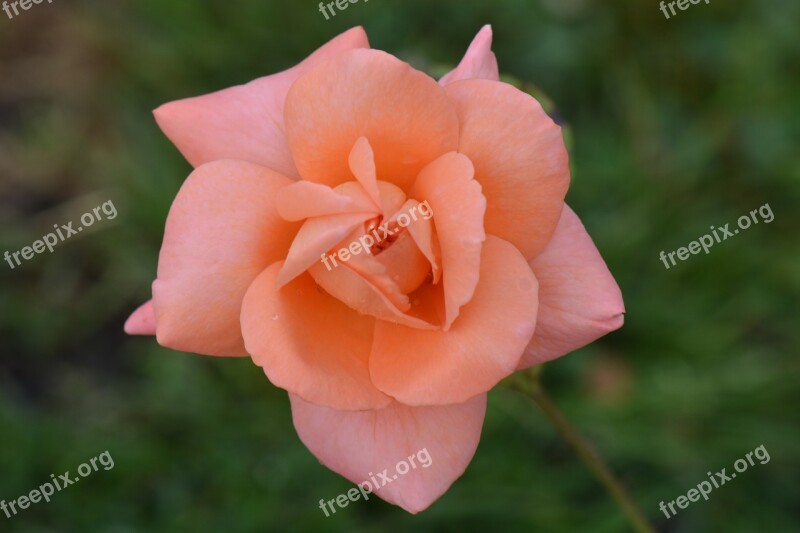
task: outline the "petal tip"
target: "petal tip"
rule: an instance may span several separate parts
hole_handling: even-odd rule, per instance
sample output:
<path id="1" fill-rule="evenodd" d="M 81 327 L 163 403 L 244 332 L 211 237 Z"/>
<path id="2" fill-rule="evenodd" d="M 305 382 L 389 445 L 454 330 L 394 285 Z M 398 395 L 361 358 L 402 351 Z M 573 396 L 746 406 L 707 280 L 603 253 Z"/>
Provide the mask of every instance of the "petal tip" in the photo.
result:
<path id="1" fill-rule="evenodd" d="M 126 321 L 123 327 L 126 334 L 131 335 L 155 335 L 156 329 L 156 323 L 152 300 L 149 300 L 134 311 Z"/>
<path id="2" fill-rule="evenodd" d="M 478 41 L 480 39 L 488 39 L 488 45 L 491 46 L 491 41 L 493 37 L 493 29 L 491 24 L 486 24 L 482 26 L 475 38 L 474 41 Z"/>

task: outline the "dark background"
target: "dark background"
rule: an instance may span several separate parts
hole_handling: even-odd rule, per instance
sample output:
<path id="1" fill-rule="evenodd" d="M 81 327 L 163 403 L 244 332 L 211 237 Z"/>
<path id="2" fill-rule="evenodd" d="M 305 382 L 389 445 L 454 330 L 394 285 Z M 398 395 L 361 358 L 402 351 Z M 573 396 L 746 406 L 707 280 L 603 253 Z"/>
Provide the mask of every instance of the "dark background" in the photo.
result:
<path id="1" fill-rule="evenodd" d="M 123 319 L 149 295 L 167 210 L 190 167 L 159 131 L 150 112 L 161 103 L 234 85 L 289 67 L 345 28 L 363 24 L 373 44 L 431 72 L 455 65 L 482 24 L 492 23 L 501 72 L 532 84 L 548 95 L 568 130 L 573 179 L 568 201 L 582 218 L 621 287 L 628 308 L 625 328 L 544 368 L 543 382 L 567 416 L 594 444 L 661 532 L 797 531 L 800 524 L 798 381 L 800 265 L 799 228 L 800 3 L 793 1 L 700 2 L 666 21 L 655 0 L 608 2 L 585 0 L 465 0 L 455 1 L 363 0 L 326 22 L 313 1 L 56 0 L 36 6 L 11 20 L 0 14 L 0 252 L 17 250 L 102 202 L 112 200 L 120 215 L 12 270 L 0 262 L 0 499 L 11 500 L 108 449 L 115 469 L 99 472 L 9 519 L 0 513 L 0 531 L 219 531 L 314 530 L 337 531 L 472 530 L 617 532 L 628 528 L 618 508 L 531 402 L 503 385 L 491 394 L 481 446 L 465 475 L 432 507 L 416 517 L 373 498 L 325 518 L 316 503 L 346 491 L 352 485 L 322 466 L 300 443 L 292 426 L 286 394 L 271 385 L 249 359 L 227 360 L 171 352 L 149 339 L 123 336 Z M 768 202 L 776 216 L 667 271 L 658 257 Z M 771 457 L 667 521 L 657 503 L 670 501 L 763 443 Z"/>

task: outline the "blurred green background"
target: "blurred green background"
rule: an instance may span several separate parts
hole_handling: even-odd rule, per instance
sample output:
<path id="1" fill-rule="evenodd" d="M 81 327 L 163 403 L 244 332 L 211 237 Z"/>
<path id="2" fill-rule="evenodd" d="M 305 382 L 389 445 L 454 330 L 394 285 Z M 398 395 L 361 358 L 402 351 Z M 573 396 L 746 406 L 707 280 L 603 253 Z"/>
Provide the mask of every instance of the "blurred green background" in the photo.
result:
<path id="1" fill-rule="evenodd" d="M 271 385 L 249 359 L 226 360 L 175 353 L 148 339 L 123 336 L 123 320 L 149 293 L 168 208 L 190 167 L 158 129 L 150 112 L 161 103 L 234 85 L 289 67 L 345 28 L 363 24 L 373 44 L 431 72 L 456 63 L 481 25 L 492 23 L 501 72 L 532 84 L 549 96 L 569 131 L 573 181 L 567 200 L 582 218 L 623 290 L 628 313 L 624 329 L 544 367 L 543 383 L 569 419 L 592 441 L 660 532 L 796 531 L 800 529 L 799 300 L 800 100 L 800 3 L 788 0 L 699 3 L 666 21 L 655 0 L 608 2 L 592 0 L 375 0 L 357 3 L 327 22 L 313 1 L 58 0 L 36 6 L 10 21 L 0 11 L 0 251 L 17 250 L 103 201 L 112 200 L 120 215 L 13 270 L 0 265 L 0 499 L 13 499 L 108 449 L 115 461 L 114 470 L 99 472 L 9 519 L 0 513 L 0 531 L 483 531 L 612 532 L 629 530 L 618 508 L 530 400 L 502 385 L 491 394 L 484 433 L 474 462 L 443 498 L 417 517 L 376 499 L 351 505 L 326 519 L 316 502 L 344 492 L 352 485 L 322 466 L 301 444 L 292 426 L 286 394 Z M 776 216 L 667 271 L 658 257 L 768 202 Z M 657 503 L 670 501 L 763 443 L 771 457 L 667 521 Z"/>

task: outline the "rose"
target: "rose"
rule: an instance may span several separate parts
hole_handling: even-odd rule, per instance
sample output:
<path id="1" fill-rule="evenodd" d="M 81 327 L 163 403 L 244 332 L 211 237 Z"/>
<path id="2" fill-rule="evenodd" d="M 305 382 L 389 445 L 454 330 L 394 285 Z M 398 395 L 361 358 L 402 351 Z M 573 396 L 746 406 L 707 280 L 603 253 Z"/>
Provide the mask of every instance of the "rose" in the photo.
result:
<path id="1" fill-rule="evenodd" d="M 435 459 L 430 468 L 416 469 L 376 490 L 376 495 L 413 513 L 428 507 L 462 474 L 476 449 L 485 412 L 487 391 L 510 374 L 574 350 L 621 326 L 624 309 L 619 289 L 576 214 L 563 204 L 569 181 L 568 159 L 560 130 L 532 97 L 500 81 L 488 26 L 480 31 L 457 68 L 437 82 L 387 53 L 369 49 L 364 31 L 357 27 L 337 37 L 290 70 L 212 94 L 166 104 L 155 111 L 157 123 L 196 168 L 181 188 L 168 215 L 152 300 L 138 309 L 124 325 L 129 334 L 155 334 L 161 346 L 222 357 L 250 355 L 274 384 L 289 391 L 295 427 L 302 441 L 325 465 L 357 484 L 425 447 Z M 333 269 L 325 269 L 319 258 L 349 246 L 380 226 L 398 229 Z M 395 217 L 424 202 L 434 216 L 399 227 Z"/>

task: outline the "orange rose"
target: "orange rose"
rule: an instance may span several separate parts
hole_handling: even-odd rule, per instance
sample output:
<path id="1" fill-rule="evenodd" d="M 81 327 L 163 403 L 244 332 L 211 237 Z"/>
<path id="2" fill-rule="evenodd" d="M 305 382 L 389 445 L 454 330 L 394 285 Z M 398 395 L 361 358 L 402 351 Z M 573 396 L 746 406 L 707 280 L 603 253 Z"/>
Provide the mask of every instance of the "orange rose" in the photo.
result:
<path id="1" fill-rule="evenodd" d="M 413 513 L 428 507 L 462 474 L 476 449 L 485 412 L 487 391 L 516 370 L 545 362 L 582 346 L 622 325 L 624 308 L 619 289 L 577 216 L 563 202 L 569 183 L 568 158 L 560 130 L 532 97 L 499 80 L 488 25 L 477 35 L 460 65 L 438 82 L 387 53 L 370 49 L 364 31 L 357 27 L 337 37 L 290 70 L 212 94 L 165 104 L 154 112 L 160 127 L 196 168 L 179 191 L 168 216 L 152 298 L 125 323 L 128 334 L 154 334 L 164 347 L 210 355 L 251 357 L 273 383 L 289 392 L 295 426 L 302 441 L 324 464 L 357 484 L 425 448 L 433 459 L 430 468 L 417 468 L 374 489 L 376 495 Z"/>

